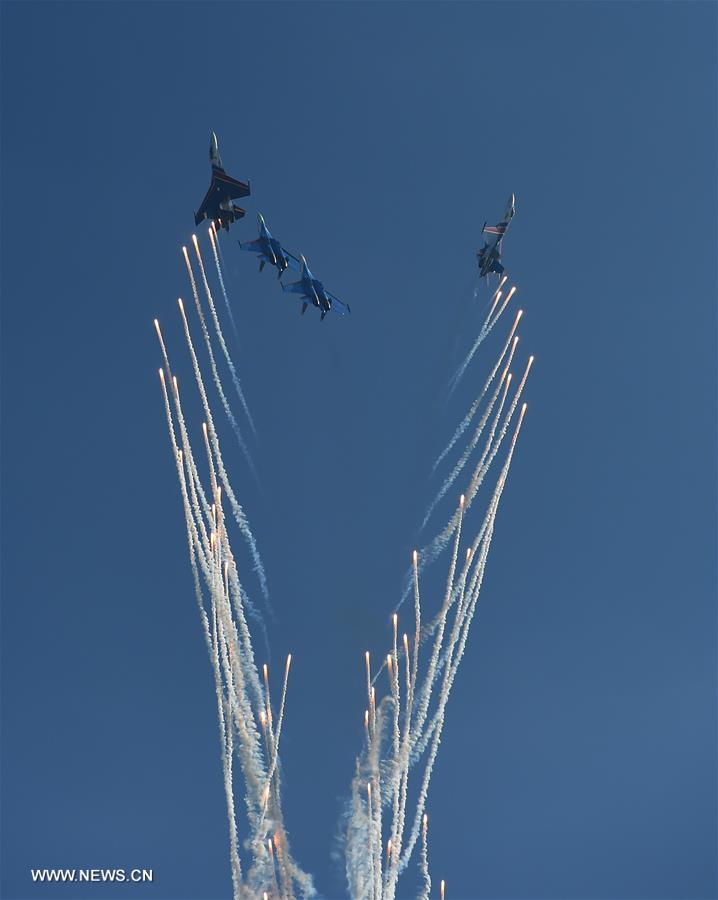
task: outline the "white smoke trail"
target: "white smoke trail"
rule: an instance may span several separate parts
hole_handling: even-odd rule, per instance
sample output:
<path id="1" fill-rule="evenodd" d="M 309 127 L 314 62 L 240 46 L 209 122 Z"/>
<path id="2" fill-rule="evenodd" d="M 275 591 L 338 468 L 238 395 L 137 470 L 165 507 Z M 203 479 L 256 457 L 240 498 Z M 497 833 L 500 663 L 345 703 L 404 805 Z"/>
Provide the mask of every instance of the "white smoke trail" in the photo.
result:
<path id="1" fill-rule="evenodd" d="M 440 615 L 437 635 L 435 638 L 424 688 L 421 694 L 414 727 L 416 733 L 420 733 L 424 725 L 429 707 L 431 686 L 433 682 L 442 642 L 446 619 L 452 601 L 452 590 L 465 507 L 465 497 L 462 495 L 457 513 L 458 519 L 457 527 L 455 532 L 454 549 L 452 554 L 444 599 Z"/>
<path id="2" fill-rule="evenodd" d="M 239 341 L 238 332 L 225 284 L 223 272 L 223 261 L 220 261 L 221 248 L 219 246 L 218 240 L 215 236 L 214 223 L 209 230 L 209 235 L 217 273 L 225 305 L 234 335 L 236 341 Z"/>
<path id="3" fill-rule="evenodd" d="M 451 439 L 432 466 L 432 474 L 452 449 L 468 427 L 476 414 L 481 403 L 496 375 L 507 352 L 519 322 L 523 314 L 523 310 L 519 310 L 502 351 L 495 364 L 484 386 L 455 432 Z M 518 338 L 516 338 L 512 350 L 513 355 Z"/>
<path id="4" fill-rule="evenodd" d="M 493 531 L 496 514 L 526 409 L 524 404 L 516 427 L 505 465 L 497 482 L 485 521 L 486 527 L 477 563 L 477 569 L 480 574 L 472 595 L 472 602 L 467 613 L 462 620 L 457 609 L 457 622 L 462 630 L 460 647 L 453 671 L 454 675 L 461 660 L 473 614 L 480 589 Z M 435 727 L 430 753 L 425 768 L 416 808 L 414 823 L 403 857 L 399 864 L 400 872 L 406 867 L 417 840 L 427 798 L 429 786 L 444 723 L 445 710 L 453 680 L 451 676 L 452 669 L 447 665 L 442 686 L 438 700 L 437 723 Z M 450 642 L 450 648 L 455 645 L 457 639 L 455 635 Z"/>
<path id="5" fill-rule="evenodd" d="M 431 888 L 431 880 L 428 865 L 428 817 L 426 812 L 423 817 L 422 834 L 422 842 L 420 862 L 420 868 L 423 884 L 419 900 L 429 900 Z"/>
<path id="6" fill-rule="evenodd" d="M 517 389 L 498 435 L 492 442 L 490 451 L 486 457 L 482 457 L 472 475 L 469 486 L 466 491 L 466 508 L 470 507 L 504 439 L 528 377 L 534 359 L 531 355 L 521 381 Z M 436 560 L 447 547 L 457 527 L 459 514 L 455 513 L 446 525 L 421 551 L 419 567 L 420 572 L 428 565 Z M 407 583 L 396 609 L 401 606 L 408 596 L 411 589 L 410 584 Z"/>
<path id="7" fill-rule="evenodd" d="M 198 498 L 206 496 L 200 484 L 197 488 L 195 501 L 191 499 L 185 468 L 190 483 L 198 471 L 190 445 L 186 453 L 179 446 L 163 368 L 160 376 L 171 447 L 175 460 L 186 520 L 189 551 L 197 601 L 215 680 L 223 774 L 230 834 L 230 859 L 235 900 L 257 897 L 269 888 L 273 897 L 292 898 L 298 894 L 306 898 L 316 896 L 311 878 L 299 869 L 290 854 L 278 801 L 272 811 L 273 839 L 268 839 L 262 824 L 262 786 L 272 779 L 270 772 L 274 768 L 274 783 L 278 780 L 278 752 L 286 695 L 286 677 L 270 769 L 265 767 L 256 717 L 262 712 L 263 698 L 244 612 L 243 593 L 229 545 L 221 499 L 223 493 L 231 496 L 232 490 L 223 484 L 223 467 L 210 413 L 204 432 L 213 502 L 210 508 Z M 245 789 L 245 802 L 250 835 L 245 845 L 251 852 L 251 867 L 244 873 L 240 860 L 235 806 L 232 762 L 236 753 L 240 761 Z M 175 385 L 175 402 L 177 421 L 182 417 L 179 395 Z M 157 327 L 167 372 L 170 368 L 163 340 Z M 206 521 L 210 540 L 203 539 L 200 532 Z M 208 618 L 203 595 L 206 591 L 209 608 Z"/>
<path id="8" fill-rule="evenodd" d="M 513 285 L 492 321 L 489 321 L 494 308 L 493 306 L 490 312 L 489 316 L 482 326 L 476 339 L 465 358 L 451 379 L 449 395 L 451 395 L 460 382 L 462 377 L 478 349 L 494 328 L 516 290 Z M 501 295 L 499 290 L 496 299 L 496 303 Z"/>
<path id="9" fill-rule="evenodd" d="M 214 303 L 196 236 L 193 234 L 192 238 L 199 266 L 205 292 L 218 339 L 233 381 L 234 386 L 253 432 L 256 434 L 256 428 L 242 389 L 237 371 L 226 344 Z"/>
<path id="10" fill-rule="evenodd" d="M 463 470 L 478 442 L 499 396 L 503 384 L 504 393 L 489 436 L 488 447 L 494 433 L 496 420 L 500 415 L 512 376 L 509 371 L 516 343 L 515 341 L 510 356 L 495 390 L 488 403 L 485 411 L 468 445 L 450 473 L 445 479 L 434 498 L 427 508 L 421 528 L 425 528 L 433 511 L 449 490 Z"/>
<path id="11" fill-rule="evenodd" d="M 366 748 L 357 759 L 345 836 L 347 882 L 353 900 L 395 900 L 398 879 L 408 865 L 420 836 L 421 897 L 430 897 L 426 803 L 444 723 L 447 703 L 464 651 L 481 589 L 498 508 L 527 406 L 523 406 L 481 525 L 459 570 L 458 561 L 466 515 L 509 429 L 533 361 L 531 357 L 507 412 L 503 412 L 509 391 L 510 367 L 518 339 L 513 337 L 520 313 L 481 396 L 486 396 L 502 365 L 504 369 L 451 481 L 465 468 L 489 422 L 489 433 L 466 492 L 448 523 L 420 555 L 415 550 L 412 561 L 415 613 L 413 647 L 405 633 L 399 648 L 397 615 L 393 617 L 393 644 L 384 664 L 389 676 L 389 691 L 378 702 L 367 651 L 366 666 L 368 707 L 365 713 Z M 250 608 L 231 549 L 222 503 L 225 495 L 250 550 L 261 585 L 266 586 L 254 539 L 226 474 L 218 438 L 184 308 L 180 300 L 184 332 L 206 420 L 202 433 L 211 489 L 203 487 L 186 428 L 178 391 L 158 324 L 165 369 L 160 371 L 168 429 L 180 486 L 193 579 L 215 681 L 223 771 L 230 835 L 230 859 L 235 900 L 263 897 L 293 900 L 297 891 L 304 897 L 316 896 L 311 878 L 299 868 L 289 851 L 281 808 L 279 753 L 291 657 L 287 659 L 275 732 L 266 665 L 263 689 L 244 610 Z M 438 613 L 422 631 L 419 572 L 454 539 L 443 596 Z M 248 832 L 244 847 L 249 856 L 249 867 L 241 866 L 233 770 L 235 755 L 241 767 Z M 500 292 L 484 324 L 487 331 L 494 327 L 510 299 L 511 291 L 500 307 Z M 407 816 L 410 772 L 419 765 L 415 804 Z M 213 364 L 209 337 L 185 250 L 200 320 Z M 431 635 L 431 650 L 420 675 L 420 644 Z M 197 254 L 211 310 L 216 314 L 198 248 Z M 454 445 L 478 412 L 479 400 L 475 409 L 449 448 Z M 173 379 L 174 416 L 165 380 Z M 383 834 L 385 812 L 389 821 L 385 856 Z"/>
<path id="12" fill-rule="evenodd" d="M 209 505 L 204 494 L 194 462 L 181 405 L 176 378 L 171 375 L 171 369 L 167 352 L 162 335 L 158 320 L 154 319 L 154 323 L 163 356 L 167 378 L 171 379 L 173 384 L 173 397 L 182 443 L 183 460 L 187 466 L 190 483 L 190 494 L 195 516 L 196 529 L 201 529 L 202 535 L 202 548 L 208 547 L 209 538 L 204 525 L 204 518 L 200 509 L 200 504 L 208 518 L 209 512 Z M 167 407 L 168 425 L 173 446 L 177 446 L 172 420 L 171 413 Z M 164 375 L 160 374 L 161 378 L 164 386 Z M 168 400 L 166 406 L 170 406 Z"/>
<path id="13" fill-rule="evenodd" d="M 214 222 L 212 222 L 212 229 L 215 242 L 219 256 L 221 265 L 224 271 L 226 269 L 226 264 L 220 241 L 220 236 L 217 230 Z"/>
<path id="14" fill-rule="evenodd" d="M 252 458 L 226 396 L 216 363 L 210 337 L 190 263 L 186 248 L 182 247 L 190 280 L 193 296 L 210 362 L 214 383 L 226 415 L 230 423 L 238 443 L 253 473 L 256 478 L 256 472 Z M 179 301 L 183 316 L 185 315 L 181 297 Z"/>
<path id="15" fill-rule="evenodd" d="M 284 715 L 288 678 L 291 662 L 291 653 L 287 658 L 280 707 L 276 736 L 273 743 L 273 751 L 271 765 L 267 777 L 267 782 L 265 790 L 268 796 L 272 779 L 275 773 L 278 757 L 279 746 Z"/>
<path id="16" fill-rule="evenodd" d="M 236 498 L 228 478 L 219 446 L 218 439 L 198 360 L 196 355 L 183 305 L 179 301 L 186 341 L 190 352 L 196 381 L 200 394 L 208 426 L 209 436 L 221 481 L 229 499 L 235 519 L 248 544 L 254 565 L 254 570 L 257 574 L 265 601 L 269 600 L 266 576 L 256 542 L 243 509 Z"/>
<path id="17" fill-rule="evenodd" d="M 227 799 L 230 834 L 230 856 L 235 895 L 239 893 L 239 884 L 241 880 L 241 869 L 237 849 L 237 834 L 233 800 L 231 767 L 232 745 L 232 733 L 225 728 L 224 702 L 222 698 L 222 681 L 219 662 L 218 650 L 217 605 L 212 602 L 212 614 L 213 628 L 211 633 L 202 597 L 202 593 L 195 555 L 197 549 L 201 553 L 202 548 L 196 546 L 199 540 L 196 524 L 187 492 L 181 460 L 182 451 L 177 449 L 174 429 L 163 370 L 159 370 L 171 444 L 175 449 L 175 456 L 186 518 L 190 551 L 190 557 L 197 603 L 200 610 L 203 630 L 213 664 L 217 697 L 225 789 Z M 206 580 L 212 594 L 217 588 L 215 573 L 204 566 Z"/>
<path id="18" fill-rule="evenodd" d="M 521 397 L 535 357 L 531 355 L 529 359 L 520 383 L 516 391 L 500 432 L 496 439 L 491 445 L 491 450 L 487 458 L 482 457 L 472 477 L 467 493 L 469 503 L 473 500 L 495 456 L 506 434 L 519 401 Z"/>

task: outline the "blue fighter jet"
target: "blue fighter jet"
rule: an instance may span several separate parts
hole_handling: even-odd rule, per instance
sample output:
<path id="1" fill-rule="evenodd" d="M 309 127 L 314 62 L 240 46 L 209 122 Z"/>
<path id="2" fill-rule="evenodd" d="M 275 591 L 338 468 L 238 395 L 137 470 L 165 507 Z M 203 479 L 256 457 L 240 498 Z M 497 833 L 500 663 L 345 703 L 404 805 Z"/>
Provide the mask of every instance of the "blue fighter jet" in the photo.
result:
<path id="1" fill-rule="evenodd" d="M 486 277 L 492 272 L 499 274 L 504 273 L 504 268 L 500 261 L 502 250 L 502 242 L 511 221 L 515 213 L 515 196 L 513 193 L 508 201 L 504 215 L 500 223 L 494 226 L 490 226 L 484 223 L 481 234 L 485 236 L 483 246 L 477 252 L 479 271 L 481 277 Z"/>
<path id="2" fill-rule="evenodd" d="M 250 192 L 250 185 L 228 175 L 222 166 L 216 134 L 212 133 L 209 151 L 212 173 L 211 184 L 195 216 L 195 225 L 199 225 L 202 220 L 209 219 L 217 226 L 229 231 L 229 226 L 245 215 L 245 210 L 234 205 L 231 201 L 235 199 L 248 196 Z"/>
<path id="3" fill-rule="evenodd" d="M 278 269 L 279 278 L 288 267 L 298 270 L 300 269 L 300 261 L 292 254 L 282 247 L 281 243 L 270 233 L 261 214 L 258 215 L 259 235 L 258 239 L 248 242 L 239 242 L 240 249 L 260 254 L 259 271 L 261 272 L 267 262 Z"/>
<path id="4" fill-rule="evenodd" d="M 344 303 L 325 289 L 321 281 L 315 278 L 309 269 L 305 258 L 301 255 L 301 279 L 296 282 L 282 285 L 283 291 L 299 294 L 304 298 L 301 310 L 302 316 L 310 304 L 320 310 L 320 317 L 323 321 L 328 312 L 333 310 L 339 314 L 343 315 L 351 312 L 349 305 Z"/>

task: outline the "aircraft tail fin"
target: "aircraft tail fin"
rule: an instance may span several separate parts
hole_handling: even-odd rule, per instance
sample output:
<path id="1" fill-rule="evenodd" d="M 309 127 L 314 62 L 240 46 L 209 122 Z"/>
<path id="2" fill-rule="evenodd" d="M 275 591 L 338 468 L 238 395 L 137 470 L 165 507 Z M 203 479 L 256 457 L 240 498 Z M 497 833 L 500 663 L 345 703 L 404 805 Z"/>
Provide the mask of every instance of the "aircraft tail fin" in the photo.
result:
<path id="1" fill-rule="evenodd" d="M 217 168 L 222 169 L 222 163 L 218 147 L 218 141 L 216 133 L 212 132 L 209 150 L 209 156 L 212 166 Z"/>

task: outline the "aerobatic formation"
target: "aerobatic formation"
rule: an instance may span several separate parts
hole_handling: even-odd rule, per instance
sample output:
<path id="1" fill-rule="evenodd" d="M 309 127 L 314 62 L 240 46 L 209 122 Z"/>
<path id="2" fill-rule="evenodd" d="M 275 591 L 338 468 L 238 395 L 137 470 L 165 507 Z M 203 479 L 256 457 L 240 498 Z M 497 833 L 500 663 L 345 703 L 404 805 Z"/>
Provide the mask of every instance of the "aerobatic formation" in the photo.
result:
<path id="1" fill-rule="evenodd" d="M 451 455 L 458 456 L 427 510 L 423 528 L 434 518 L 441 519 L 422 549 L 413 551 L 403 594 L 392 617 L 388 651 L 377 664 L 367 650 L 363 655 L 366 685 L 362 746 L 357 756 L 341 825 L 347 891 L 352 900 L 391 900 L 415 890 L 421 900 L 446 896 L 446 880 L 433 880 L 429 863 L 429 818 L 427 810 L 431 778 L 445 723 L 447 703 L 465 651 L 480 595 L 498 510 L 526 411 L 522 398 L 534 357 L 530 356 L 513 378 L 522 310 L 517 311 L 488 367 L 480 389 L 434 465 L 433 476 Z M 250 594 L 258 588 L 268 603 L 267 578 L 255 535 L 225 465 L 205 374 L 198 358 L 193 334 L 200 330 L 209 361 L 214 390 L 251 465 L 240 422 L 227 397 L 218 363 L 224 361 L 248 425 L 254 427 L 236 366 L 228 350 L 199 244 L 193 237 L 194 259 L 182 248 L 196 314 L 191 323 L 182 300 L 177 304 L 204 421 L 188 425 L 176 375 L 157 319 L 154 323 L 161 350 L 160 384 L 170 443 L 179 483 L 195 595 L 214 680 L 229 831 L 230 864 L 234 900 L 288 900 L 318 896 L 313 880 L 293 856 L 282 807 L 280 749 L 292 656 L 287 657 L 280 675 L 279 704 L 273 703 L 268 665 L 259 666 L 255 649 L 256 631 L 264 625 Z M 270 233 L 260 215 L 260 238 L 241 247 L 260 255 L 260 271 L 267 262 L 282 274 L 288 267 L 301 271 L 300 280 L 286 286 L 323 314 L 341 304 L 310 273 L 304 259 L 288 252 Z M 504 275 L 453 383 L 464 374 L 478 347 L 499 323 L 516 290 Z M 218 245 L 217 223 L 225 222 L 207 209 L 216 280 L 232 315 Z M 237 218 L 231 195 L 223 186 L 211 202 Z M 447 507 L 440 504 L 459 479 L 464 492 Z M 410 601 L 406 627 L 400 627 L 400 607 Z M 219 159 L 214 135 L 213 184 Z M 447 561 L 444 575 L 436 565 L 443 555 Z M 500 254 L 500 238 L 487 252 Z"/>
<path id="2" fill-rule="evenodd" d="M 268 263 L 277 268 L 279 279 L 289 267 L 299 270 L 301 274 L 300 281 L 282 286 L 284 291 L 298 294 L 302 297 L 301 314 L 311 305 L 319 310 L 322 322 L 330 310 L 343 315 L 351 312 L 350 306 L 325 289 L 323 283 L 312 275 L 303 256 L 298 257 L 285 249 L 278 240 L 271 235 L 263 217 L 258 214 L 259 236 L 255 241 L 239 242 L 240 249 L 260 254 L 259 272 Z M 233 204 L 233 200 L 250 195 L 250 185 L 229 176 L 222 166 L 217 137 L 213 131 L 211 138 L 209 152 L 212 174 L 210 186 L 195 217 L 195 225 L 199 225 L 205 219 L 211 220 L 215 233 L 219 228 L 229 231 L 230 225 L 245 216 L 245 210 Z"/>

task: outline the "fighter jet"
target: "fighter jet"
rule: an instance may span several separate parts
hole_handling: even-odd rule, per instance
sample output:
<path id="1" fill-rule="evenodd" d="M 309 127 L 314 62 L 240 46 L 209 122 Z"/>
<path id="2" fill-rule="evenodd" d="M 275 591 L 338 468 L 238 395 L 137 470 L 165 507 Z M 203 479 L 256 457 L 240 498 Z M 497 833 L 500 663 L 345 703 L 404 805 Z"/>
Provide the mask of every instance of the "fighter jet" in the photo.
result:
<path id="1" fill-rule="evenodd" d="M 315 278 L 309 269 L 305 257 L 300 256 L 302 266 L 301 271 L 301 279 L 296 282 L 282 285 L 283 290 L 301 295 L 304 299 L 302 305 L 301 312 L 302 316 L 310 304 L 320 310 L 320 317 L 323 321 L 327 313 L 332 310 L 343 315 L 351 312 L 349 305 L 344 303 L 325 289 L 321 281 Z"/>
<path id="2" fill-rule="evenodd" d="M 214 221 L 216 226 L 223 228 L 228 231 L 231 224 L 245 215 L 245 210 L 235 205 L 230 201 L 250 195 L 250 185 L 229 176 L 224 170 L 219 153 L 216 134 L 212 132 L 209 154 L 212 171 L 212 180 L 206 195 L 199 209 L 195 214 L 195 225 L 199 225 L 202 220 L 207 219 Z"/>
<path id="3" fill-rule="evenodd" d="M 300 269 L 300 261 L 292 254 L 282 247 L 281 243 L 270 233 L 261 214 L 258 215 L 259 235 L 258 239 L 248 242 L 239 242 L 240 249 L 260 254 L 259 269 L 260 273 L 267 262 L 278 269 L 279 278 L 288 267 L 298 270 Z"/>
<path id="4" fill-rule="evenodd" d="M 504 268 L 500 261 L 502 250 L 502 243 L 504 236 L 515 213 L 515 196 L 513 193 L 508 201 L 504 215 L 500 223 L 495 226 L 490 226 L 485 223 L 482 229 L 482 235 L 485 235 L 483 247 L 476 251 L 480 275 L 482 277 L 488 276 L 492 272 L 499 274 L 504 273 Z"/>

